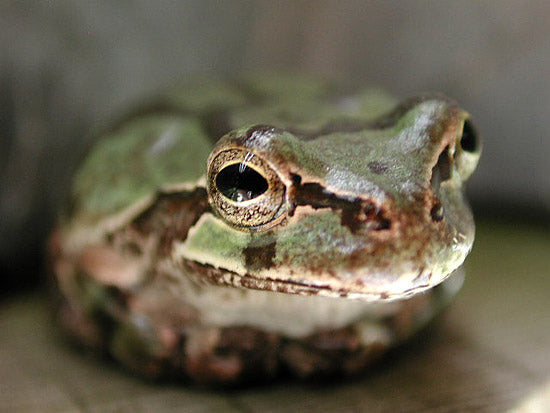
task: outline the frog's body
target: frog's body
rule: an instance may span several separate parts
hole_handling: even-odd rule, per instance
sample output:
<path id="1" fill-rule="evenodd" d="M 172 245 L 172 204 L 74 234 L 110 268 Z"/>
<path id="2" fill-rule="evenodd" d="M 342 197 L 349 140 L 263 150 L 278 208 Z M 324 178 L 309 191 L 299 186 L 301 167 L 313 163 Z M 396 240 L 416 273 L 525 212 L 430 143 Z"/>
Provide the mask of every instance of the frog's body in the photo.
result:
<path id="1" fill-rule="evenodd" d="M 462 196 L 462 186 L 475 167 L 480 152 L 466 114 L 450 101 L 440 97 L 416 98 L 400 104 L 376 91 L 339 99 L 323 82 L 293 78 L 250 79 L 233 84 L 207 82 L 191 85 L 117 124 L 93 149 L 74 179 L 72 214 L 52 239 L 54 270 L 64 301 L 60 315 L 68 329 L 88 345 L 102 347 L 131 367 L 152 375 L 186 375 L 198 381 L 230 383 L 253 377 L 271 377 L 283 368 L 302 376 L 357 371 L 421 327 L 457 292 L 463 278 L 460 267 L 472 245 L 474 233 L 473 218 Z"/>

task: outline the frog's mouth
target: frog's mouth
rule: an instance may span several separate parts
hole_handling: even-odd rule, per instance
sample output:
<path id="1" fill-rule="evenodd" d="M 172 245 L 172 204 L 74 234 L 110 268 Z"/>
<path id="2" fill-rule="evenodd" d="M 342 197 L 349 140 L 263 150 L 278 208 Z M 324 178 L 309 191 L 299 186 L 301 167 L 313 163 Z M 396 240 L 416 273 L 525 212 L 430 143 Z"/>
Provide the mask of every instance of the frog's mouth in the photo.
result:
<path id="1" fill-rule="evenodd" d="M 218 268 L 208 264 L 202 264 L 195 261 L 184 260 L 184 268 L 191 274 L 197 274 L 196 278 L 211 284 L 237 287 L 241 288 L 272 291 L 290 294 L 311 295 L 323 295 L 320 291 L 332 291 L 331 287 L 327 285 L 318 285 L 308 284 L 296 281 L 284 280 L 278 280 L 270 278 L 260 278 L 248 273 L 241 275 L 231 270 Z"/>
<path id="2" fill-rule="evenodd" d="M 254 290 L 270 291 L 280 293 L 296 295 L 334 297 L 334 298 L 359 299 L 365 301 L 391 301 L 409 298 L 417 294 L 433 288 L 436 284 L 428 282 L 412 286 L 407 289 L 376 291 L 364 289 L 351 288 L 344 285 L 339 287 L 328 283 L 310 283 L 266 277 L 261 278 L 249 273 L 242 275 L 235 272 L 190 260 L 183 260 L 183 267 L 186 274 L 202 284 L 207 284 Z M 440 280 L 444 281 L 459 270 L 455 270 Z"/>

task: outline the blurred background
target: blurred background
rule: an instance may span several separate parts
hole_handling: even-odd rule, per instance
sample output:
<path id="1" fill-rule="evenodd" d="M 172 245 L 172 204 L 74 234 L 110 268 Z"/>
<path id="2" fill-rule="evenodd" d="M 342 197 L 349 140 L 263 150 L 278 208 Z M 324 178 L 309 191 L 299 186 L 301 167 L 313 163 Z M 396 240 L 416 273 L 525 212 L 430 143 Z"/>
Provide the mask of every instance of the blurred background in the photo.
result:
<path id="1" fill-rule="evenodd" d="M 439 91 L 455 98 L 471 113 L 485 142 L 481 163 L 468 188 L 477 214 L 513 220 L 520 219 L 548 226 L 550 211 L 550 140 L 547 135 L 550 120 L 550 2 L 544 0 L 524 1 L 344 1 L 204 0 L 110 1 L 58 0 L 54 1 L 6 0 L 0 4 L 0 271 L 7 288 L 36 283 L 46 236 L 54 221 L 55 213 L 71 172 L 88 142 L 90 128 L 106 122 L 132 102 L 178 80 L 197 75 L 223 76 L 258 70 L 315 73 L 353 84 L 378 86 L 404 97 L 427 91 Z"/>

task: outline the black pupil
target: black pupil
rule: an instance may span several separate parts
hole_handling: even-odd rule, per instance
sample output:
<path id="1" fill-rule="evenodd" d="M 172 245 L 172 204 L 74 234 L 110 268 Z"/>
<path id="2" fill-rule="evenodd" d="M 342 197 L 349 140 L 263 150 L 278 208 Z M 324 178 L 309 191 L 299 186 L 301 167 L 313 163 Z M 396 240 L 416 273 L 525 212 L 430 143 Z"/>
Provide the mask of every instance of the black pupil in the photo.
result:
<path id="1" fill-rule="evenodd" d="M 223 195 L 233 201 L 238 202 L 246 201 L 254 198 L 265 192 L 268 188 L 268 181 L 253 169 L 248 167 L 244 163 L 230 165 L 222 169 L 216 176 L 216 186 Z"/>

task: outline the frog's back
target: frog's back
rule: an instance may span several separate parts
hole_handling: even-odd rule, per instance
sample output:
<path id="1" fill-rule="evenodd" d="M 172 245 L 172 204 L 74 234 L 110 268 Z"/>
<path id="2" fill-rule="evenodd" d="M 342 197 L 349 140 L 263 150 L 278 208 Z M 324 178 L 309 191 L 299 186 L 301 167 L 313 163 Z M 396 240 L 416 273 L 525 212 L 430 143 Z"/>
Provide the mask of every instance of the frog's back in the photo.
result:
<path id="1" fill-rule="evenodd" d="M 136 202 L 154 192 L 162 186 L 196 181 L 201 175 L 201 168 L 208 156 L 210 144 L 198 121 L 194 118 L 171 115 L 151 115 L 129 121 L 99 141 L 91 151 L 75 177 L 73 188 L 73 195 L 78 208 L 92 215 L 104 215 L 120 210 Z"/>
<path id="2" fill-rule="evenodd" d="M 300 124 L 303 131 L 316 130 L 327 121 L 355 111 L 363 118 L 377 116 L 381 110 L 393 105 L 394 101 L 383 94 L 377 97 L 377 104 L 372 106 L 374 91 L 367 92 L 362 102 L 361 95 L 352 103 L 356 109 L 350 112 L 350 101 L 338 100 L 333 86 L 320 79 L 289 76 L 256 76 L 229 82 L 206 80 L 196 80 L 166 93 L 152 105 L 146 106 L 127 117 L 101 136 L 92 148 L 74 178 L 72 189 L 73 207 L 76 214 L 94 218 L 107 216 L 119 212 L 160 191 L 164 188 L 185 185 L 193 186 L 204 176 L 206 161 L 214 143 L 224 134 L 235 128 L 248 124 L 267 123 L 283 127 Z"/>

